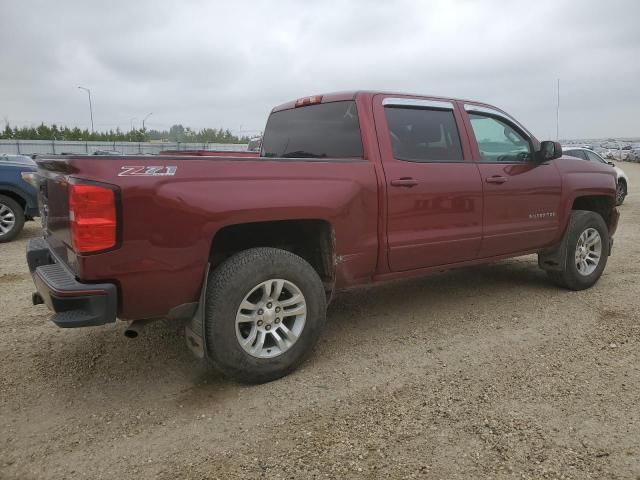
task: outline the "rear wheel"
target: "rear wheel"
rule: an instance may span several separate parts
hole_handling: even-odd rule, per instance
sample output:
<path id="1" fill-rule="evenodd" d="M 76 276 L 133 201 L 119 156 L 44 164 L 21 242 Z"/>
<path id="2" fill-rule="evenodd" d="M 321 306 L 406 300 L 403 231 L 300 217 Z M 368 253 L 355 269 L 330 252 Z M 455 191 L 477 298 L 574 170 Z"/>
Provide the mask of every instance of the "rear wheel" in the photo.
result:
<path id="1" fill-rule="evenodd" d="M 232 378 L 246 383 L 263 383 L 279 378 L 293 371 L 304 359 L 318 339 L 325 321 L 326 309 L 326 298 L 322 282 L 313 267 L 302 258 L 287 251 L 273 248 L 256 248 L 241 252 L 228 259 L 210 274 L 207 290 L 205 328 L 206 342 L 209 358 L 213 365 Z"/>
<path id="2" fill-rule="evenodd" d="M 608 229 L 603 219 L 599 214 L 589 211 L 575 210 L 572 214 L 569 227 L 565 235 L 566 249 L 566 257 L 561 271 L 547 270 L 549 276 L 557 285 L 573 290 L 580 290 L 588 288 L 595 284 L 600 277 L 606 265 L 610 247 L 610 241 Z"/>
<path id="3" fill-rule="evenodd" d="M 25 219 L 24 210 L 16 201 L 9 197 L 0 194 L 0 243 L 13 240 L 21 231 L 24 225 Z"/>
<path id="4" fill-rule="evenodd" d="M 622 205 L 626 197 L 627 193 L 627 188 L 626 184 L 623 179 L 617 182 L 616 195 L 616 205 Z"/>

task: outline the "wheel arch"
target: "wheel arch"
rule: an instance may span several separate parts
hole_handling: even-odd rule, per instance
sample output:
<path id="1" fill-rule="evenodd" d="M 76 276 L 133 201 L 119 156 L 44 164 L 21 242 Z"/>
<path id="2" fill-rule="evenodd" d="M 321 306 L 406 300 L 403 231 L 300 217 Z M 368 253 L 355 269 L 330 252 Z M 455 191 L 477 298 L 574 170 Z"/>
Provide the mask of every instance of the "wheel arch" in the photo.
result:
<path id="1" fill-rule="evenodd" d="M 613 218 L 613 212 L 615 208 L 615 200 L 607 195 L 581 195 L 574 198 L 571 209 L 572 211 L 579 210 L 584 210 L 591 211 L 598 214 L 602 217 L 611 231 L 611 225 Z"/>
<path id="2" fill-rule="evenodd" d="M 251 248 L 264 247 L 273 247 L 288 251 L 297 255 L 304 259 L 316 270 L 324 285 L 329 298 L 335 288 L 336 270 L 335 236 L 334 229 L 329 221 L 322 219 L 289 219 L 262 221 L 227 225 L 219 229 L 212 238 L 209 253 L 209 263 L 212 269 L 215 268 L 232 255 Z"/>
<path id="3" fill-rule="evenodd" d="M 0 188 L 0 194 L 10 198 L 14 200 L 22 207 L 23 211 L 26 210 L 28 202 L 26 198 L 14 189 L 10 188 L 6 186 L 2 185 Z"/>

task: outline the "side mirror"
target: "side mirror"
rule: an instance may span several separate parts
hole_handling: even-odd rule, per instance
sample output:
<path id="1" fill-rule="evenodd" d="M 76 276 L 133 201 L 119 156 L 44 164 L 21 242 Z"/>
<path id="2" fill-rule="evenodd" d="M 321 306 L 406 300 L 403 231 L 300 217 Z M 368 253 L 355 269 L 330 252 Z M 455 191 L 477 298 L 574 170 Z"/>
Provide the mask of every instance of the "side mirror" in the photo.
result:
<path id="1" fill-rule="evenodd" d="M 608 165 L 613 166 L 615 167 L 615 163 L 612 161 L 608 161 L 607 163 Z"/>
<path id="2" fill-rule="evenodd" d="M 551 160 L 559 158 L 562 156 L 562 148 L 559 142 L 549 141 L 543 141 L 540 145 L 540 150 L 536 154 L 538 161 L 542 162 Z"/>

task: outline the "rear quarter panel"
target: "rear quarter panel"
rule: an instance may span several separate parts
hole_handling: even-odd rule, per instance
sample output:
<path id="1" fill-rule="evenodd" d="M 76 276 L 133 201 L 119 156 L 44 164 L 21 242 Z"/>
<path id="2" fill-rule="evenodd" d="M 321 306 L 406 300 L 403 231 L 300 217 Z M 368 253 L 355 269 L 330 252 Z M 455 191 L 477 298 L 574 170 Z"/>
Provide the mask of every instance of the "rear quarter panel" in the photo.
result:
<path id="1" fill-rule="evenodd" d="M 188 159 L 171 157 L 115 157 L 110 159 L 74 159 L 69 162 L 72 176 L 118 185 L 121 191 L 122 242 L 119 249 L 101 254 L 75 257 L 75 266 L 78 277 L 86 281 L 116 281 L 120 288 L 120 319 L 136 319 L 164 316 L 172 307 L 198 300 L 213 238 L 220 229 L 229 225 L 272 220 L 317 219 L 328 221 L 333 229 L 335 243 L 337 288 L 368 279 L 375 272 L 377 251 L 377 187 L 373 164 L 364 160 L 342 161 L 266 160 L 192 157 Z M 175 175 L 162 177 L 118 176 L 123 166 L 177 166 Z"/>

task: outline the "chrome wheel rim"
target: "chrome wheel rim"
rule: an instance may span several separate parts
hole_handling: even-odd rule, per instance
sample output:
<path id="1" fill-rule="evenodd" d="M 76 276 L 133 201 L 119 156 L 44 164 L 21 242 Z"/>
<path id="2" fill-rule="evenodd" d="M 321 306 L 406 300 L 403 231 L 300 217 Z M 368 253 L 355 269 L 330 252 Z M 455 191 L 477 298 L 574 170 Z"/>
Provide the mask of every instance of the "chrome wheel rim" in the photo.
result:
<path id="1" fill-rule="evenodd" d="M 261 283 L 250 290 L 241 303 L 236 313 L 236 337 L 243 350 L 255 358 L 272 358 L 280 355 L 289 350 L 296 342 L 300 336 L 305 326 L 307 309 L 305 298 L 300 289 L 292 282 L 282 279 L 271 279 Z"/>
<path id="2" fill-rule="evenodd" d="M 586 228 L 579 237 L 578 240 L 575 253 L 575 260 L 578 273 L 584 276 L 588 276 L 594 272 L 600 262 L 602 251 L 602 240 L 598 231 L 593 228 Z"/>
<path id="3" fill-rule="evenodd" d="M 12 209 L 8 206 L 4 204 L 0 203 L 0 236 L 3 236 L 9 233 L 14 228 L 15 224 L 15 214 Z"/>
<path id="4" fill-rule="evenodd" d="M 617 184 L 616 193 L 616 197 L 617 203 L 621 203 L 624 198 L 625 194 L 625 190 L 624 186 L 620 183 Z"/>

